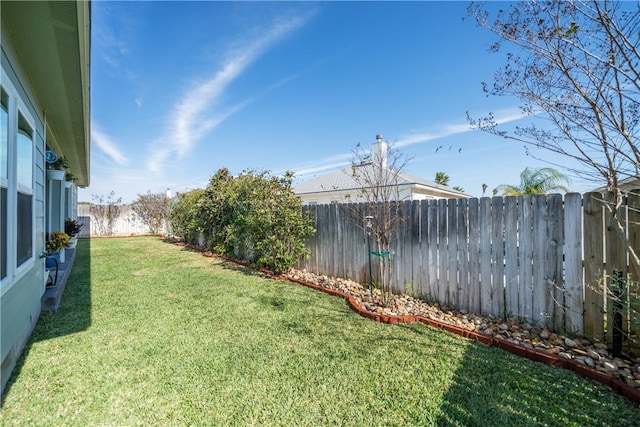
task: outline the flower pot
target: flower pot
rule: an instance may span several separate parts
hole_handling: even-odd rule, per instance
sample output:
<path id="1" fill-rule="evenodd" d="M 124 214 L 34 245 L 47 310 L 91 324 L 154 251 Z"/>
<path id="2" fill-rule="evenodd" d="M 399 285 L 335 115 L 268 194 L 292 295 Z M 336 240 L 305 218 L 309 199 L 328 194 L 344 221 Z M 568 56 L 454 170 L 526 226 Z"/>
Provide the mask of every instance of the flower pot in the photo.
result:
<path id="1" fill-rule="evenodd" d="M 65 187 L 66 188 L 71 188 L 73 185 L 73 181 L 64 181 Z"/>
<path id="2" fill-rule="evenodd" d="M 45 259 L 45 267 L 48 269 L 56 268 L 56 260 L 59 264 L 60 262 L 60 254 L 58 253 L 49 253 Z"/>
<path id="3" fill-rule="evenodd" d="M 51 169 L 47 169 L 46 174 L 48 179 L 61 181 L 65 179 L 66 171 L 64 170 Z"/>
<path id="4" fill-rule="evenodd" d="M 77 244 L 77 237 L 71 237 L 70 239 L 70 243 L 68 247 L 71 248 L 75 248 Z"/>

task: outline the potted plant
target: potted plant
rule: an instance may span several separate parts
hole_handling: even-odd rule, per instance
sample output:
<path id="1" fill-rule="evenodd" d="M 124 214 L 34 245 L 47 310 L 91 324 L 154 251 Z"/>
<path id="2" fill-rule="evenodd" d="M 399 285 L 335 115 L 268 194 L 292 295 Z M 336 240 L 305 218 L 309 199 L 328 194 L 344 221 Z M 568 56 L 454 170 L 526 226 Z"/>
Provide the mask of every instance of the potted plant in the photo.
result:
<path id="1" fill-rule="evenodd" d="M 69 246 L 70 242 L 70 236 L 64 232 L 60 231 L 54 231 L 48 236 L 46 244 L 47 253 L 55 257 L 55 254 L 58 254 L 59 260 L 63 264 L 65 261 L 65 253 L 64 249 Z"/>
<path id="2" fill-rule="evenodd" d="M 67 171 L 65 175 L 65 187 L 68 188 L 72 187 L 73 183 L 75 182 L 77 178 L 70 172 Z"/>
<path id="3" fill-rule="evenodd" d="M 68 217 L 65 221 L 65 233 L 69 235 L 70 239 L 70 243 L 69 247 L 75 248 L 77 241 L 77 237 L 82 227 L 78 222 Z"/>
<path id="4" fill-rule="evenodd" d="M 58 157 L 56 153 L 48 149 L 46 154 L 47 168 L 47 178 L 53 180 L 64 180 L 68 167 L 68 161 L 63 157 Z"/>

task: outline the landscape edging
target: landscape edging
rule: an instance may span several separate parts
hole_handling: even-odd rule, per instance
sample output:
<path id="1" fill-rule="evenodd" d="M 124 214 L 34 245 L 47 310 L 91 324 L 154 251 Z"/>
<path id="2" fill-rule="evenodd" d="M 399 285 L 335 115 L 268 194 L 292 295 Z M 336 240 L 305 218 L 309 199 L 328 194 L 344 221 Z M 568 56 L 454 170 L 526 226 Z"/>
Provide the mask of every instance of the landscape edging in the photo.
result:
<path id="1" fill-rule="evenodd" d="M 395 316 L 372 312 L 358 305 L 352 295 L 333 289 L 326 288 L 312 283 L 297 279 L 281 276 L 277 276 L 271 271 L 264 269 L 259 270 L 268 277 L 275 280 L 284 280 L 332 295 L 344 298 L 348 301 L 351 308 L 361 316 L 381 323 L 392 324 L 404 323 L 409 324 L 417 322 L 423 323 L 478 342 L 507 351 L 517 356 L 523 357 L 533 361 L 569 370 L 585 378 L 599 382 L 609 387 L 636 405 L 640 405 L 640 390 L 629 386 L 621 380 L 605 373 L 589 367 L 574 360 L 568 360 L 556 355 L 525 347 L 506 340 L 500 340 L 452 325 L 422 316 L 407 315 Z M 174 243 L 177 245 L 201 252 L 203 256 L 220 258 L 245 267 L 250 267 L 250 263 L 222 255 L 217 255 L 196 246 L 182 243 Z"/>

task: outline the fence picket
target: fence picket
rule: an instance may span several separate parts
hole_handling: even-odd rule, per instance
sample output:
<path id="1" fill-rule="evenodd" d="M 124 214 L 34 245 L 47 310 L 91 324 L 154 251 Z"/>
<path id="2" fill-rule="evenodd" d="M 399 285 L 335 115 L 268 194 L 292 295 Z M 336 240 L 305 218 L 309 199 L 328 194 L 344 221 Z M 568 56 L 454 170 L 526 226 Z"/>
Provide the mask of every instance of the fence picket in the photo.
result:
<path id="1" fill-rule="evenodd" d="M 518 264 L 518 211 L 517 198 L 512 196 L 505 197 L 504 213 L 505 217 L 504 221 L 505 231 L 505 294 L 506 298 L 505 305 L 507 314 L 512 315 L 519 312 L 520 300 L 520 296 Z"/>
<path id="2" fill-rule="evenodd" d="M 584 268 L 585 289 L 584 304 L 584 330 L 586 335 L 599 342 L 603 342 L 605 337 L 604 328 L 604 313 L 605 289 L 603 264 L 604 260 L 604 230 L 602 193 L 586 193 L 583 198 L 583 212 Z"/>
<path id="3" fill-rule="evenodd" d="M 479 211 L 479 200 L 475 198 L 469 200 L 468 204 L 469 226 L 469 240 L 468 244 L 469 262 L 469 311 L 479 311 L 480 305 L 480 291 L 481 287 L 480 278 L 480 234 Z"/>
<path id="4" fill-rule="evenodd" d="M 457 210 L 458 216 L 457 221 L 458 225 L 457 232 L 457 242 L 458 278 L 458 306 L 462 309 L 469 311 L 469 285 L 468 244 L 469 239 L 468 230 L 468 199 L 457 199 Z"/>
<path id="5" fill-rule="evenodd" d="M 628 237 L 630 246 L 635 249 L 636 255 L 640 257 L 640 189 L 629 190 L 627 203 L 628 209 L 627 217 L 628 221 Z M 640 354 L 640 290 L 635 286 L 635 291 L 630 300 L 630 308 L 635 316 L 630 323 L 630 333 L 636 337 L 635 343 L 631 342 L 631 351 L 636 354 Z M 629 279 L 635 282 L 636 285 L 640 282 L 640 272 L 635 264 L 631 259 L 630 254 Z"/>
<path id="6" fill-rule="evenodd" d="M 504 218 L 503 197 L 496 196 L 491 199 L 491 214 L 492 218 L 491 233 L 491 283 L 492 305 L 491 313 L 504 318 L 505 310 L 504 302 L 505 300 L 505 284 L 504 280 L 505 276 L 505 251 L 503 222 Z"/>
<path id="7" fill-rule="evenodd" d="M 565 252 L 564 256 L 565 274 L 564 288 L 565 294 L 564 302 L 565 312 L 565 318 L 564 329 L 571 332 L 581 334 L 584 332 L 583 320 L 584 315 L 583 296 L 582 251 L 582 223 L 580 214 L 582 209 L 582 196 L 577 193 L 570 193 L 565 196 L 564 205 L 565 243 L 564 244 Z"/>
<path id="8" fill-rule="evenodd" d="M 533 230 L 533 200 L 531 195 L 526 195 L 519 198 L 518 211 L 518 216 L 519 228 L 518 232 L 519 260 L 520 275 L 519 280 L 520 286 L 518 311 L 514 315 L 518 313 L 523 317 L 531 321 L 534 317 L 533 298 Z"/>
<path id="9" fill-rule="evenodd" d="M 446 301 L 447 305 L 455 307 L 459 306 L 458 297 L 458 262 L 457 257 L 458 253 L 457 229 L 458 231 L 457 216 L 457 199 L 449 199 L 447 206 L 447 272 L 448 276 L 447 278 L 448 300 Z"/>
<path id="10" fill-rule="evenodd" d="M 438 299 L 439 295 L 438 276 L 439 272 L 438 263 L 438 204 L 437 200 L 428 200 L 428 210 L 429 214 L 428 221 L 428 244 L 429 264 L 428 268 L 429 272 L 429 292 L 431 300 L 434 301 Z"/>
<path id="11" fill-rule="evenodd" d="M 439 266 L 438 283 L 438 301 L 442 304 L 446 304 L 448 297 L 448 277 L 447 270 L 448 266 L 447 245 L 447 199 L 440 199 L 438 202 L 438 262 Z"/>
<path id="12" fill-rule="evenodd" d="M 493 295 L 492 296 L 491 273 L 491 198 L 481 198 L 479 207 L 480 223 L 480 286 L 480 310 L 485 313 L 490 313 L 492 309 Z"/>
<path id="13" fill-rule="evenodd" d="M 614 318 L 617 312 L 623 315 L 622 325 L 624 333 L 628 332 L 626 327 L 627 313 L 622 301 L 615 301 L 625 294 L 625 289 L 619 289 L 620 283 L 615 283 L 615 275 L 620 274 L 626 285 L 627 270 L 626 253 L 626 246 L 616 229 L 615 220 L 608 211 L 615 206 L 615 193 L 608 193 L 605 195 L 608 206 L 605 210 L 605 237 L 606 241 L 605 248 L 605 256 L 607 293 L 606 298 L 607 334 L 607 343 L 613 343 L 614 327 Z M 617 210 L 616 216 L 623 226 L 626 222 L 626 211 L 622 205 Z"/>
<path id="14" fill-rule="evenodd" d="M 545 311 L 551 316 L 553 328 L 555 330 L 561 330 L 564 326 L 564 318 L 563 313 L 564 301 L 563 286 L 564 288 L 563 277 L 563 202 L 561 194 L 552 194 L 547 197 L 547 234 L 545 272 L 545 277 L 547 285 L 547 306 Z"/>
<path id="15" fill-rule="evenodd" d="M 546 196 L 542 195 L 538 195 L 533 197 L 533 271 L 533 316 L 532 320 L 537 323 L 545 324 L 548 317 L 548 313 L 546 313 L 547 301 L 547 285 L 545 275 L 545 262 L 547 235 L 546 219 L 547 213 Z"/>

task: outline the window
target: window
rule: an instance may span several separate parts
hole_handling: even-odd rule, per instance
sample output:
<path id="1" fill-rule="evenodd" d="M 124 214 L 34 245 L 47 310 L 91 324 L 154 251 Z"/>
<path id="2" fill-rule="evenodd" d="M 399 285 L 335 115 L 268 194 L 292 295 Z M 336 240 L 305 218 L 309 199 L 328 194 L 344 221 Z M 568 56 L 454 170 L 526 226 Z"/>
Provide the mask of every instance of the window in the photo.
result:
<path id="1" fill-rule="evenodd" d="M 24 117 L 19 113 L 18 122 L 17 149 L 17 238 L 17 268 L 33 256 L 33 211 L 32 207 L 33 191 L 33 131 Z"/>
<path id="2" fill-rule="evenodd" d="M 35 167 L 36 139 L 35 122 L 28 109 L 21 99 L 4 72 L 2 72 L 2 80 L 3 84 L 0 88 L 0 235 L 0 291 L 3 295 L 9 287 L 28 271 L 35 260 L 36 236 L 35 219 Z"/>
<path id="3" fill-rule="evenodd" d="M 8 213 L 8 209 L 7 205 L 8 201 L 8 96 L 4 89 L 0 88 L 1 97 L 0 120 L 0 280 L 7 277 L 7 245 L 8 239 L 7 235 Z"/>

